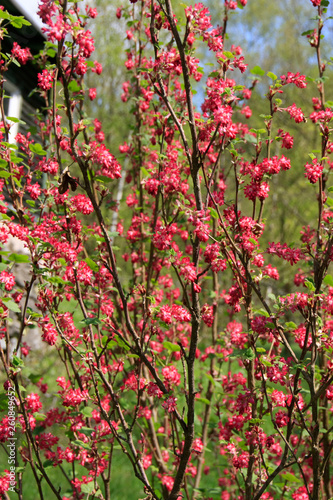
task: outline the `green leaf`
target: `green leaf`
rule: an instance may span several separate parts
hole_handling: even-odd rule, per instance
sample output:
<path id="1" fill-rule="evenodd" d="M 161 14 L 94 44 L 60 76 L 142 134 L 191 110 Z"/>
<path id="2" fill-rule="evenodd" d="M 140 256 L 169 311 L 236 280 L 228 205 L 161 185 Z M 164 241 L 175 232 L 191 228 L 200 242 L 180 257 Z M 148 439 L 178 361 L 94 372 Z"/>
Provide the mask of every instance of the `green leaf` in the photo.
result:
<path id="1" fill-rule="evenodd" d="M 285 326 L 289 329 L 291 330 L 295 330 L 293 329 L 297 328 L 297 325 L 293 322 L 286 322 Z"/>
<path id="2" fill-rule="evenodd" d="M 218 219 L 219 216 L 218 215 L 217 211 L 212 207 L 210 207 L 209 210 L 211 214 L 211 215 L 214 219 Z"/>
<path id="3" fill-rule="evenodd" d="M 323 283 L 332 287 L 333 287 L 333 279 L 331 275 L 326 275 L 323 281 Z"/>
<path id="4" fill-rule="evenodd" d="M 174 344 L 168 341 L 164 341 L 163 343 L 163 347 L 168 350 L 172 352 L 179 352 L 180 350 L 180 346 L 176 344 Z"/>
<path id="5" fill-rule="evenodd" d="M 196 398 L 196 401 L 199 401 L 206 404 L 206 405 L 210 405 L 211 403 L 208 399 L 204 398 Z"/>
<path id="6" fill-rule="evenodd" d="M 205 373 L 205 375 L 208 379 L 208 381 L 209 379 L 211 383 L 212 381 L 212 383 L 215 387 L 217 383 L 211 374 L 207 373 Z"/>
<path id="7" fill-rule="evenodd" d="M 267 72 L 267 76 L 273 80 L 274 82 L 277 78 L 277 77 L 274 73 L 270 72 Z"/>
<path id="8" fill-rule="evenodd" d="M 0 14 L 0 19 L 5 19 L 7 20 L 12 18 L 14 16 L 12 16 L 6 11 L 2 11 L 1 9 Z"/>
<path id="9" fill-rule="evenodd" d="M 220 76 L 219 73 L 220 72 L 214 71 L 212 72 L 207 76 L 210 78 L 218 78 Z"/>
<path id="10" fill-rule="evenodd" d="M 31 26 L 31 23 L 28 21 L 22 16 L 11 16 L 12 20 L 11 21 L 12 26 L 16 28 L 21 29 L 23 25 L 27 26 Z"/>
<path id="11" fill-rule="evenodd" d="M 8 398 L 6 393 L 2 393 L 1 395 L 0 393 L 0 410 L 8 410 Z"/>
<path id="12" fill-rule="evenodd" d="M 36 154 L 41 156 L 45 156 L 47 153 L 42 147 L 39 143 L 35 143 L 37 144 L 29 144 L 29 147 L 30 151 Z"/>
<path id="13" fill-rule="evenodd" d="M 257 143 L 257 138 L 254 136 L 250 134 L 245 134 L 244 137 L 245 140 L 250 143 L 255 144 Z"/>
<path id="14" fill-rule="evenodd" d="M 281 474 L 281 478 L 282 476 L 284 480 L 290 482 L 299 483 L 302 481 L 299 478 L 292 474 L 288 472 L 284 472 L 286 473 Z"/>
<path id="15" fill-rule="evenodd" d="M 265 75 L 265 71 L 263 69 L 262 70 L 260 66 L 256 65 L 250 72 L 251 74 L 261 76 Z"/>
<path id="16" fill-rule="evenodd" d="M 96 325 L 101 324 L 101 320 L 98 317 L 94 316 L 96 317 L 92 317 L 86 318 L 80 321 L 80 323 L 82 323 L 86 325 L 87 326 L 92 325 Z"/>
<path id="17" fill-rule="evenodd" d="M 0 177 L 3 178 L 8 179 L 12 174 L 10 172 L 3 170 L 1 170 L 0 173 Z"/>
<path id="18" fill-rule="evenodd" d="M 8 120 L 14 123 L 19 123 L 25 125 L 26 125 L 26 122 L 23 121 L 18 118 L 14 117 L 7 117 Z"/>
<path id="19" fill-rule="evenodd" d="M 260 359 L 261 363 L 265 366 L 269 366 L 267 367 L 273 366 L 272 363 L 266 360 L 261 357 Z"/>
<path id="20" fill-rule="evenodd" d="M 49 468 L 54 466 L 54 462 L 51 460 L 47 460 L 43 462 L 43 467 L 44 469 Z"/>
<path id="21" fill-rule="evenodd" d="M 24 363 L 23 360 L 15 355 L 13 355 L 13 358 L 12 363 L 15 368 L 20 367 L 24 367 Z"/>
<path id="22" fill-rule="evenodd" d="M 55 57 L 57 53 L 56 50 L 49 48 L 46 53 L 50 58 L 54 58 Z"/>
<path id="23" fill-rule="evenodd" d="M 97 272 L 98 272 L 99 268 L 99 267 L 91 258 L 87 257 L 85 260 L 86 263 L 92 271 Z"/>
<path id="24" fill-rule="evenodd" d="M 313 29 L 309 30 L 308 30 L 301 33 L 301 36 L 306 36 L 313 33 Z"/>
<path id="25" fill-rule="evenodd" d="M 109 238 L 110 236 L 111 238 L 119 236 L 119 232 L 117 231 L 108 231 Z"/>
<path id="26" fill-rule="evenodd" d="M 269 317 L 270 317 L 269 313 L 264 309 L 262 308 L 260 309 L 256 309 L 252 312 L 254 312 L 254 314 L 264 316 L 268 318 Z"/>
<path id="27" fill-rule="evenodd" d="M 255 354 L 252 348 L 248 348 L 248 350 L 247 348 L 243 354 L 245 358 L 249 360 L 253 360 L 255 358 Z"/>
<path id="28" fill-rule="evenodd" d="M 76 81 L 77 80 L 73 80 L 69 83 L 68 87 L 68 91 L 69 90 L 72 92 L 77 92 L 81 91 L 81 88 Z"/>
<path id="29" fill-rule="evenodd" d="M 305 286 L 309 289 L 309 291 L 313 292 L 315 291 L 315 287 L 314 282 L 312 278 L 306 278 L 304 281 Z"/>
<path id="30" fill-rule="evenodd" d="M 94 431 L 94 429 L 87 427 L 81 427 L 80 429 L 80 433 L 82 433 L 87 436 L 91 436 L 91 435 Z"/>
<path id="31" fill-rule="evenodd" d="M 129 351 L 130 349 L 130 348 L 122 339 L 118 337 L 118 338 L 115 339 L 119 347 L 123 348 L 125 351 Z"/>
<path id="32" fill-rule="evenodd" d="M 41 375 L 36 373 L 37 374 L 30 374 L 28 378 L 30 379 L 33 384 L 35 384 L 41 379 Z"/>
<path id="33" fill-rule="evenodd" d="M 92 481 L 90 482 L 85 484 L 85 483 L 80 485 L 81 489 L 82 492 L 88 494 L 92 494 L 94 490 L 94 481 Z"/>
<path id="34" fill-rule="evenodd" d="M 73 439 L 72 444 L 82 448 L 85 449 L 89 450 L 91 449 L 90 445 L 87 444 L 80 440 L 74 440 Z"/>
<path id="35" fill-rule="evenodd" d="M 21 310 L 17 303 L 12 300 L 11 298 L 7 297 L 3 298 L 2 299 L 2 300 L 5 304 L 8 309 L 14 312 L 19 313 L 21 312 Z"/>
<path id="36" fill-rule="evenodd" d="M 69 281 L 67 281 L 62 278 L 58 276 L 53 276 L 55 277 L 51 277 L 47 278 L 47 281 L 53 284 L 71 285 L 74 285 Z"/>
<path id="37" fill-rule="evenodd" d="M 26 255 L 20 254 L 12 253 L 8 255 L 8 259 L 17 263 L 29 263 L 30 261 L 30 259 L 28 255 Z"/>
<path id="38" fill-rule="evenodd" d="M 47 418 L 45 414 L 41 413 L 37 413 L 39 412 L 35 413 L 34 412 L 34 417 L 35 417 L 37 421 L 43 421 Z"/>
<path id="39" fill-rule="evenodd" d="M 93 409 L 89 407 L 84 407 L 80 413 L 87 418 L 90 418 L 92 414 Z"/>

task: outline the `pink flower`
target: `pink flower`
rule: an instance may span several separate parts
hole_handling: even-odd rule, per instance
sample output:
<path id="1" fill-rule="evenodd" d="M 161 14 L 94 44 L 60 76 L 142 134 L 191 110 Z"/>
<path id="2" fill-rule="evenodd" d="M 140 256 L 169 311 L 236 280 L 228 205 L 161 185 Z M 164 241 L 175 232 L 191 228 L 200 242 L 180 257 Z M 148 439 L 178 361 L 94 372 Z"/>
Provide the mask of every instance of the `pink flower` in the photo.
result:
<path id="1" fill-rule="evenodd" d="M 86 74 L 88 67 L 86 60 L 85 61 L 84 57 L 79 56 L 77 62 L 76 66 L 75 71 L 77 74 L 77 75 L 81 76 Z"/>
<path id="2" fill-rule="evenodd" d="M 293 500 L 309 500 L 309 495 L 308 497 L 307 491 L 305 486 L 302 486 L 298 488 L 292 495 Z M 311 0 L 315 7 L 315 3 L 314 2 L 318 1 L 318 0 L 312 0 Z M 321 0 L 319 2 L 320 5 Z"/>
<path id="3" fill-rule="evenodd" d="M 5 284 L 5 290 L 10 291 L 15 285 L 15 280 L 14 275 L 6 271 L 2 271 L 0 274 L 0 282 Z"/>
<path id="4" fill-rule="evenodd" d="M 243 106 L 242 110 L 241 108 L 241 112 L 248 120 L 252 115 L 252 111 L 249 106 Z"/>
<path id="5" fill-rule="evenodd" d="M 121 177 L 121 167 L 114 156 L 110 152 L 105 146 L 104 144 L 99 144 L 94 141 L 90 143 L 90 159 L 92 162 L 101 166 L 100 174 L 106 176 L 112 178 L 112 179 Z"/>
<path id="6" fill-rule="evenodd" d="M 54 326 L 49 322 L 49 318 L 47 316 L 43 319 L 39 323 L 42 328 L 42 339 L 50 345 L 52 346 L 56 343 L 58 335 L 57 331 Z"/>
<path id="7" fill-rule="evenodd" d="M 168 492 L 171 492 L 173 487 L 174 481 L 174 480 L 171 476 L 163 475 L 161 479 L 161 483 L 165 486 Z"/>
<path id="8" fill-rule="evenodd" d="M 305 166 L 305 177 L 309 179 L 310 183 L 315 184 L 321 176 L 323 171 L 323 166 L 316 158 L 312 160 L 312 164 L 307 163 Z"/>
<path id="9" fill-rule="evenodd" d="M 242 349 L 245 345 L 248 340 L 248 334 L 243 332 L 243 326 L 242 324 L 235 321 L 233 321 L 228 323 L 226 330 L 230 335 L 230 340 L 232 344 Z"/>
<path id="10" fill-rule="evenodd" d="M 32 413 L 37 412 L 42 408 L 42 404 L 38 395 L 33 393 L 32 393 L 28 395 L 25 400 L 25 406 L 27 409 L 32 411 Z"/>
<path id="11" fill-rule="evenodd" d="M 192 449 L 195 453 L 200 454 L 203 450 L 204 446 L 201 439 L 199 438 L 195 438 L 192 445 Z"/>
<path id="12" fill-rule="evenodd" d="M 271 399 L 273 403 L 277 406 L 287 407 L 286 406 L 286 394 L 281 391 L 274 389 L 271 395 Z"/>
<path id="13" fill-rule="evenodd" d="M 299 123 L 306 120 L 303 113 L 301 109 L 296 107 L 295 103 L 292 104 L 292 105 L 287 108 L 286 109 L 290 116 L 290 118 L 295 119 L 293 120 L 297 123 Z"/>
<path id="14" fill-rule="evenodd" d="M 38 85 L 42 90 L 47 91 L 51 89 L 53 84 L 54 73 L 50 72 L 46 69 L 45 68 L 42 72 L 37 75 L 38 81 Z"/>
<path id="15" fill-rule="evenodd" d="M 94 44 L 94 40 L 89 30 L 85 31 L 87 32 L 81 31 L 79 32 L 77 36 L 77 44 L 78 42 L 80 48 L 80 52 L 84 57 L 85 58 L 89 58 L 92 53 L 95 49 Z M 97 12 L 96 10 L 96 14 L 97 16 Z"/>
<path id="16" fill-rule="evenodd" d="M 295 74 L 290 72 L 288 72 L 287 78 L 284 74 L 280 77 L 282 85 L 285 85 L 291 83 L 295 84 L 298 88 L 306 88 L 307 84 L 305 75 L 300 75 L 299 71 Z"/>
<path id="17" fill-rule="evenodd" d="M 4 476 L 3 474 L 0 478 L 0 493 L 3 498 L 5 498 L 5 493 L 8 498 L 8 496 L 6 493 L 9 490 L 10 486 L 10 480 L 9 471 L 6 470 Z"/>
<path id="18" fill-rule="evenodd" d="M 96 88 L 90 88 L 89 91 L 89 98 L 92 102 L 97 96 L 97 93 Z"/>
<path id="19" fill-rule="evenodd" d="M 267 249 L 267 253 L 274 254 L 283 259 L 287 261 L 292 265 L 296 264 L 300 260 L 305 259 L 301 249 L 295 248 L 289 248 L 286 243 L 282 244 L 280 242 L 274 243 L 269 243 L 269 248 Z"/>
<path id="20" fill-rule="evenodd" d="M 188 257 L 184 257 L 181 262 L 180 274 L 184 276 L 185 280 L 188 282 L 195 282 L 197 278 L 196 269 L 194 265 L 190 260 Z"/>
<path id="21" fill-rule="evenodd" d="M 162 407 L 168 411 L 170 413 L 171 413 L 176 410 L 176 404 L 177 398 L 173 397 L 169 397 L 167 400 L 162 403 Z"/>
<path id="22" fill-rule="evenodd" d="M 82 283 L 87 286 L 91 284 L 93 275 L 93 271 L 90 268 L 84 261 L 80 261 L 76 271 L 76 277 L 75 276 L 74 270 L 72 266 L 68 266 L 67 270 L 66 271 L 65 278 L 70 281 L 74 283 L 76 279 L 81 283 Z"/>
<path id="23" fill-rule="evenodd" d="M 142 464 L 144 469 L 148 469 L 152 464 L 152 454 L 147 454 L 149 455 L 144 455 L 142 458 Z"/>
<path id="24" fill-rule="evenodd" d="M 26 189 L 29 193 L 32 199 L 35 200 L 39 197 L 42 191 L 40 186 L 39 183 L 35 183 L 35 184 L 26 186 Z"/>
<path id="25" fill-rule="evenodd" d="M 81 402 L 86 401 L 89 397 L 89 395 L 87 390 L 85 390 L 81 391 L 78 387 L 78 389 L 71 389 L 66 393 L 62 404 L 67 407 L 79 405 Z"/>
<path id="26" fill-rule="evenodd" d="M 209 327 L 212 327 L 214 320 L 214 313 L 213 306 L 207 305 L 209 304 L 204 304 L 201 310 L 201 314 L 203 322 Z"/>
<path id="27" fill-rule="evenodd" d="M 244 452 L 239 455 L 240 456 L 235 456 L 232 461 L 233 464 L 236 469 L 246 468 L 248 465 L 249 460 L 249 456 L 248 452 Z"/>
<path id="28" fill-rule="evenodd" d="M 50 433 L 43 433 L 35 437 L 36 440 L 41 450 L 47 450 L 51 447 L 57 444 L 60 438 L 55 436 Z"/>
<path id="29" fill-rule="evenodd" d="M 72 207 L 73 207 L 79 212 L 86 215 L 92 213 L 94 210 L 93 206 L 89 198 L 83 194 L 79 194 L 71 198 Z"/>
<path id="30" fill-rule="evenodd" d="M 85 10 L 86 8 L 86 12 L 89 17 L 93 19 L 97 17 L 98 13 L 96 8 L 91 8 L 91 7 L 89 8 L 86 4 Z"/>
<path id="31" fill-rule="evenodd" d="M 58 162 L 53 159 L 46 160 L 44 159 L 38 163 L 38 167 L 41 171 L 45 173 L 49 173 L 52 175 L 56 175 L 58 171 Z"/>
<path id="32" fill-rule="evenodd" d="M 272 267 L 271 264 L 269 264 L 262 270 L 263 275 L 268 276 L 273 279 L 278 280 L 279 280 L 279 274 L 276 268 Z"/>
<path id="33" fill-rule="evenodd" d="M 281 129 L 278 130 L 278 135 L 282 138 L 282 142 L 281 146 L 282 148 L 291 149 L 293 146 L 293 137 L 287 132 L 285 132 Z"/>
<path id="34" fill-rule="evenodd" d="M 167 366 L 162 369 L 162 374 L 164 378 L 164 380 L 170 384 L 173 384 L 177 386 L 180 384 L 180 375 L 176 367 L 172 365 L 171 366 Z"/>
<path id="35" fill-rule="evenodd" d="M 149 396 L 161 398 L 163 395 L 162 391 L 159 389 L 157 385 L 152 382 L 150 382 L 147 387 L 147 392 Z"/>
<path id="36" fill-rule="evenodd" d="M 24 65 L 29 61 L 27 60 L 32 59 L 32 55 L 29 48 L 22 48 L 16 43 L 18 42 L 14 42 L 12 52 L 11 52 L 13 57 L 17 59 L 20 64 Z"/>
<path id="37" fill-rule="evenodd" d="M 102 69 L 103 69 L 101 64 L 97 61 L 94 61 L 94 68 L 92 70 L 94 73 L 95 71 L 97 75 L 100 75 L 102 73 Z"/>
<path id="38" fill-rule="evenodd" d="M 57 9 L 57 7 L 54 2 L 53 0 L 41 0 L 39 7 L 38 14 L 39 16 L 45 24 L 50 24 L 52 16 L 56 13 Z"/>

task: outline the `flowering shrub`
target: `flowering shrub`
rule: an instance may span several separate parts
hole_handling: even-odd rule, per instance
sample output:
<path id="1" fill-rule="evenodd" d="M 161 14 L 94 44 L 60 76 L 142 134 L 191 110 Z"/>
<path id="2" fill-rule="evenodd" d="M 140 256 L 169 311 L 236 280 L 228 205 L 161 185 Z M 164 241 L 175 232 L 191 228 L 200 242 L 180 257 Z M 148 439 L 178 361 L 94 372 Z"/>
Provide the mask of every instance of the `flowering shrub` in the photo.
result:
<path id="1" fill-rule="evenodd" d="M 305 34 L 316 53 L 319 75 L 309 125 L 317 127 L 322 149 L 304 156 L 302 182 L 313 185 L 317 218 L 302 229 L 298 244 L 270 240 L 265 231 L 266 210 L 277 179 L 295 167 L 283 153 L 297 146 L 297 138 L 275 124 L 278 113 L 304 127 L 308 117 L 297 103 L 283 102 L 285 87 L 293 84 L 300 94 L 307 85 L 306 76 L 290 72 L 279 77 L 271 73 L 262 130 L 250 128 L 252 92 L 263 70 L 255 66 L 250 88 L 242 84 L 247 66 L 240 47 L 226 44 L 229 13 L 248 2 L 224 0 L 224 26 L 213 28 L 208 8 L 200 3 L 186 7 L 179 19 L 173 13 L 171 0 L 130 1 L 115 14 L 126 23 L 128 81 L 123 86 L 122 102 L 132 101 L 135 127 L 130 140 L 120 147 L 121 161 L 107 148 L 101 122 L 86 117 L 85 104 L 97 97 L 96 88 L 87 88 L 84 77 L 88 72 L 102 73 L 101 63 L 90 59 L 96 47 L 87 23 L 98 15 L 88 4 L 82 12 L 77 2 L 42 0 L 39 10 L 48 42 L 36 58 L 40 68 L 36 91 L 45 102 L 45 113 L 37 123 L 39 143 L 28 134 L 18 134 L 15 145 L 9 143 L 10 122 L 5 120 L 3 83 L 11 63 L 26 64 L 34 56 L 15 42 L 11 54 L 3 54 L 0 65 L 1 115 L 0 177 L 5 197 L 1 200 L 0 355 L 5 375 L 4 390 L 13 391 L 17 445 L 13 468 L 0 476 L 0 494 L 20 497 L 30 470 L 40 498 L 73 499 L 91 498 L 110 499 L 115 449 L 122 450 L 148 499 L 262 499 L 327 500 L 333 496 L 332 419 L 333 277 L 328 273 L 333 257 L 332 217 L 329 178 L 332 162 L 332 103 L 324 98 L 325 68 L 320 49 L 328 1 L 312 0 L 316 26 Z M 58 376 L 53 387 L 32 371 L 32 348 L 22 339 L 29 327 L 37 325 L 44 357 L 56 355 Z M 199 110 L 194 107 L 193 90 L 204 74 L 195 52 L 198 40 L 205 44 L 216 68 L 206 78 L 204 102 Z M 20 257 L 5 249 L 9 237 L 18 240 L 26 252 L 20 258 L 30 268 L 30 281 L 20 288 L 11 267 Z M 5 447 L 13 434 L 5 411 L 0 419 L 0 442 Z M 9 24 L 20 27 L 23 21 L 0 10 L 1 29 L 4 36 Z M 279 271 L 288 265 L 290 293 L 284 293 Z M 14 337 L 8 332 L 12 314 L 17 314 L 21 325 Z M 125 180 L 125 193 L 119 204 L 115 188 L 121 175 Z M 28 302 L 33 289 L 37 289 L 37 312 L 31 309 Z M 110 211 L 118 212 L 116 231 L 110 231 Z"/>

